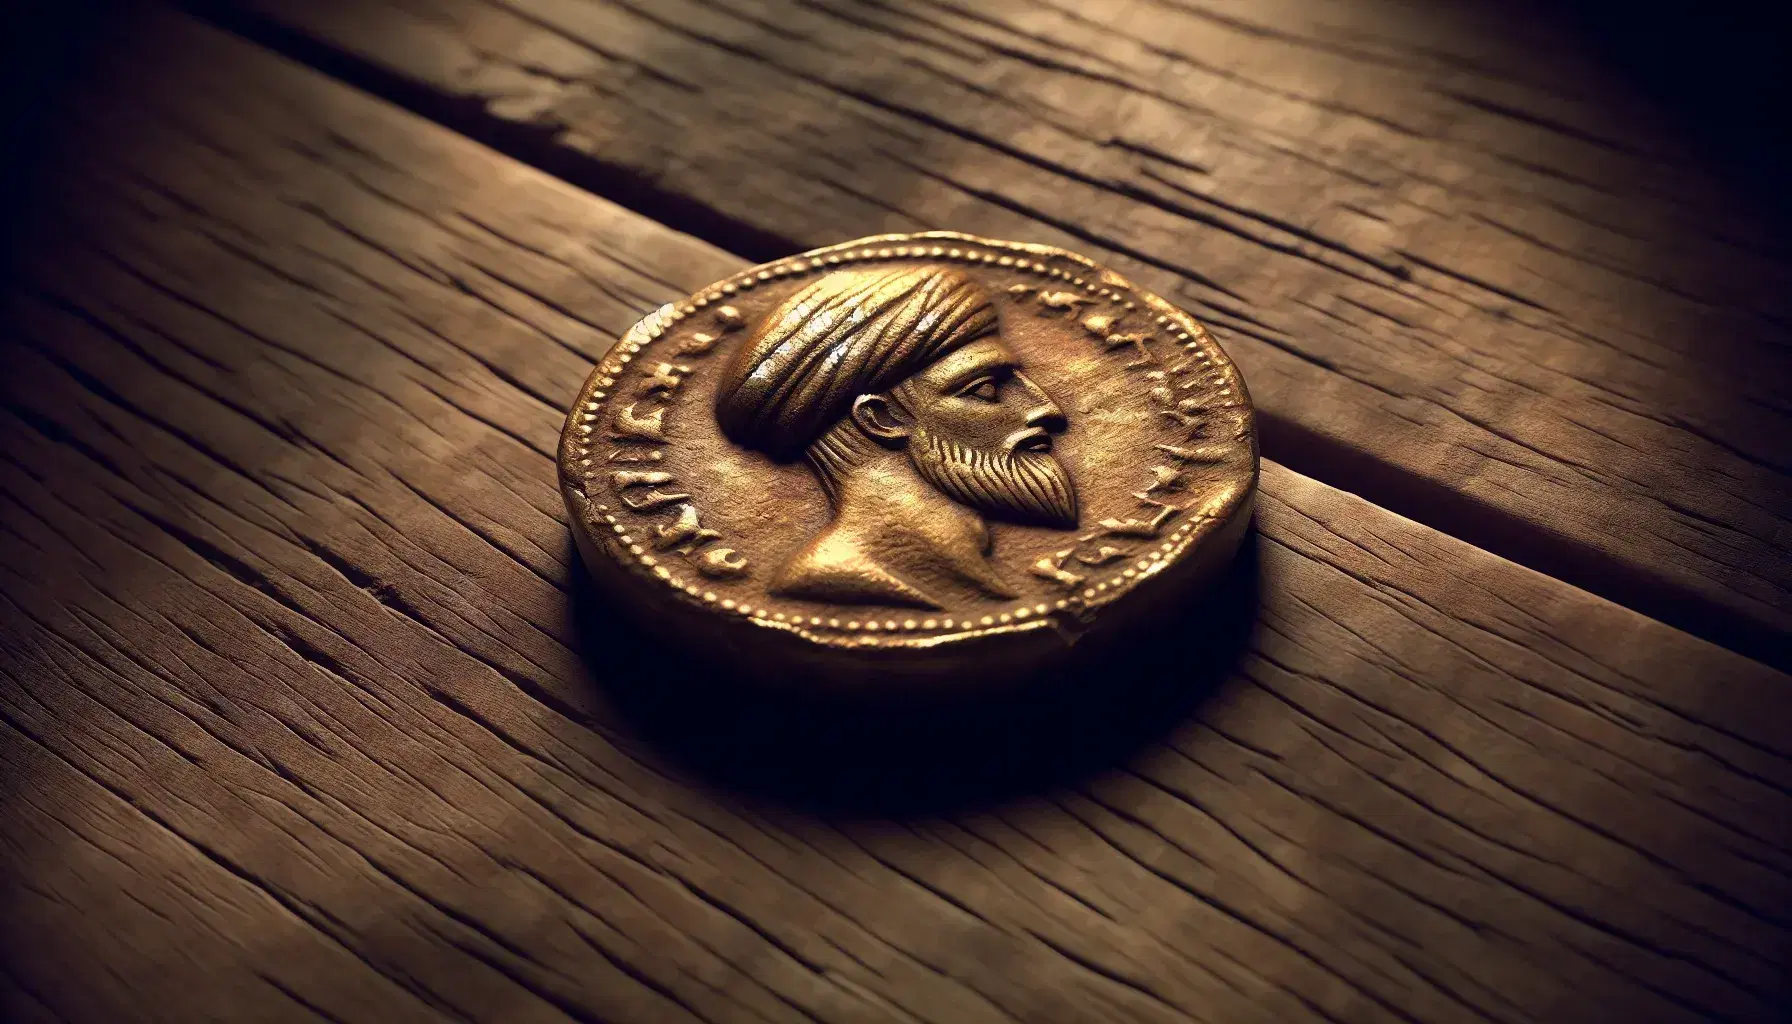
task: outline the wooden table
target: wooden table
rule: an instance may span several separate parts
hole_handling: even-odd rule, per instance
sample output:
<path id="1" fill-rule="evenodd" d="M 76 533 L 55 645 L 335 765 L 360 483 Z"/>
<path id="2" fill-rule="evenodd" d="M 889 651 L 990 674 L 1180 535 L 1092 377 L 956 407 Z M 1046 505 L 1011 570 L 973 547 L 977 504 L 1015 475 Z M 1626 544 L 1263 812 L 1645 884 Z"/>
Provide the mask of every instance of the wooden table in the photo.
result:
<path id="1" fill-rule="evenodd" d="M 1787 260 L 1773 224 L 1621 89 L 1569 53 L 1537 62 L 1548 27 L 1462 6 L 1407 7 L 1380 0 L 245 0 L 142 12 L 114 26 L 92 77 L 59 108 L 60 153 L 35 194 L 8 300 L 0 442 L 0 1016 L 8 1020 L 1153 1021 L 1775 1021 L 1792 991 L 1792 596 Z M 721 683 L 666 687 L 664 656 L 631 636 L 581 580 L 551 464 L 565 405 L 596 357 L 644 311 L 760 258 L 881 230 L 947 227 L 1085 250 L 1203 317 L 1244 370 L 1265 422 L 1258 531 L 1198 630 L 1070 693 L 872 722 L 839 706 L 755 704 Z"/>

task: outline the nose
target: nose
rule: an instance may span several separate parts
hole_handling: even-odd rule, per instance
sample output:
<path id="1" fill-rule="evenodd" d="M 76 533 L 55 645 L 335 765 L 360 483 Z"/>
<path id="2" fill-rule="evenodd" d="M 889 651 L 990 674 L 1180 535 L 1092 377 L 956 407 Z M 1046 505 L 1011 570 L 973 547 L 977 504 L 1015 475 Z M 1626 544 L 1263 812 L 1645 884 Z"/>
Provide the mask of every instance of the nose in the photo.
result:
<path id="1" fill-rule="evenodd" d="M 1028 426 L 1038 427 L 1052 433 L 1060 432 L 1068 426 L 1067 419 L 1062 410 L 1052 398 L 1025 374 L 1016 373 L 1014 379 L 1022 388 L 1030 407 L 1024 420 Z"/>

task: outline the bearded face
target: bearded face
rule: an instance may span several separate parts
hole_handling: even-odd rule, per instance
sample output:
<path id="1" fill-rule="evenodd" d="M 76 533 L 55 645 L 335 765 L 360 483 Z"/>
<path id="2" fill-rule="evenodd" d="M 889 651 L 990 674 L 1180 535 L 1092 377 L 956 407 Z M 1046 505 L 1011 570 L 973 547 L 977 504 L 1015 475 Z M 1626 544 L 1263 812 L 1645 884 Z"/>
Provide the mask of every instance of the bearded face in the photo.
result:
<path id="1" fill-rule="evenodd" d="M 1078 523 L 1078 506 L 1074 487 L 1067 470 L 1049 450 L 1036 446 L 1046 436 L 1042 430 L 1023 431 L 1023 435 L 991 447 L 977 447 L 938 433 L 921 429 L 913 439 L 909 449 L 914 466 L 924 479 L 949 497 L 989 517 L 1015 523 L 1069 529 Z"/>
<path id="2" fill-rule="evenodd" d="M 1024 373 L 1015 357 L 998 338 L 990 337 L 972 343 L 931 365 L 891 392 L 909 426 L 907 452 L 920 477 L 947 496 L 991 518 L 1024 524 L 1069 529 L 1077 524 L 1078 504 L 1071 476 L 1051 451 L 1053 435 L 1066 427 L 1065 415 L 1052 399 Z"/>
<path id="3" fill-rule="evenodd" d="M 1069 426 L 1062 410 L 1028 375 L 1002 338 L 995 305 L 983 287 L 954 267 L 920 267 L 832 271 L 783 302 L 731 357 L 716 395 L 716 420 L 727 439 L 784 463 L 800 454 L 811 466 L 835 513 L 829 525 L 778 569 L 772 593 L 819 600 L 942 608 L 941 594 L 968 591 L 984 598 L 1012 599 L 1019 593 L 988 560 L 994 542 L 983 518 L 1069 530 L 1078 524 L 1078 503 L 1071 475 L 1052 453 L 1052 437 Z M 980 516 L 975 522 L 933 500 L 920 486 Z"/>

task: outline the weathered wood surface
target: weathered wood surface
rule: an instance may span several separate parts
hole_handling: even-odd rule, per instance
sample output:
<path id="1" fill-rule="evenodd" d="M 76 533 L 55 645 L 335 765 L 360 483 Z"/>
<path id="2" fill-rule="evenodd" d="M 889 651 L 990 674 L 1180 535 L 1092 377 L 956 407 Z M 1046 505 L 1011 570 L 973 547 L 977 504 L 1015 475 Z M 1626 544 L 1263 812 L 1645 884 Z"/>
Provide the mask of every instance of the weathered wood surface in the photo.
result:
<path id="1" fill-rule="evenodd" d="M 886 750 L 883 774 L 858 766 L 803 721 L 711 691 L 702 703 L 659 708 L 667 662 L 586 612 L 550 463 L 562 409 L 592 358 L 646 308 L 739 266 L 739 261 L 253 48 L 182 22 L 157 20 L 129 35 L 141 64 L 67 115 L 77 154 L 46 208 L 27 278 L 8 298 L 0 472 L 0 1016 L 74 1019 L 1054 1021 L 1770 1021 L 1787 984 L 1792 764 L 1783 675 L 1281 468 L 1265 467 L 1255 614 L 1234 667 L 1188 712 L 1225 629 L 1194 629 L 1133 688 L 1105 679 L 1098 700 L 966 725 L 974 746 Z M 732 793 L 758 757 L 791 767 Z"/>
<path id="2" fill-rule="evenodd" d="M 1097 6 L 1060 0 L 237 0 L 200 6 L 298 49 L 601 192 L 622 189 L 771 255 L 875 232 L 943 227 L 1089 250 L 1209 321 L 1244 370 L 1265 419 L 1266 451 L 1283 462 L 1495 551 L 1782 666 L 1792 629 L 1792 512 L 1788 268 L 1782 236 L 1700 171 L 1690 151 L 1589 72 L 1566 42 L 1506 4 L 1399 4 L 1377 0 L 1127 0 Z"/>

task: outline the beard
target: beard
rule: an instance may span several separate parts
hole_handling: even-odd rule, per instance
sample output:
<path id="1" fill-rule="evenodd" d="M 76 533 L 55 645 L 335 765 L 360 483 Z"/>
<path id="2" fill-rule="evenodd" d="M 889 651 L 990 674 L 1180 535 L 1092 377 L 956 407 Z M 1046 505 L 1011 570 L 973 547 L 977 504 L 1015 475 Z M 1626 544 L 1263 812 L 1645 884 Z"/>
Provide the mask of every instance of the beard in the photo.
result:
<path id="1" fill-rule="evenodd" d="M 990 517 L 1016 523 L 1069 529 L 1075 527 L 1079 518 L 1075 488 L 1065 467 L 1049 451 L 989 450 L 967 446 L 929 432 L 910 445 L 911 456 L 920 476 L 947 496 Z"/>

